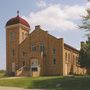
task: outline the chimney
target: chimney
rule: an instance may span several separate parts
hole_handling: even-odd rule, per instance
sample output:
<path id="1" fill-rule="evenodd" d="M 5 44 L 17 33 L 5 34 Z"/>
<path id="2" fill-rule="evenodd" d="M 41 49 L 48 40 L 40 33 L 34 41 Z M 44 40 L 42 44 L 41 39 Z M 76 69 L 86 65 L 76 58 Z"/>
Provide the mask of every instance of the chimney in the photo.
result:
<path id="1" fill-rule="evenodd" d="M 36 30 L 40 29 L 40 25 L 36 25 L 38 26 L 35 26 L 35 30 Z"/>

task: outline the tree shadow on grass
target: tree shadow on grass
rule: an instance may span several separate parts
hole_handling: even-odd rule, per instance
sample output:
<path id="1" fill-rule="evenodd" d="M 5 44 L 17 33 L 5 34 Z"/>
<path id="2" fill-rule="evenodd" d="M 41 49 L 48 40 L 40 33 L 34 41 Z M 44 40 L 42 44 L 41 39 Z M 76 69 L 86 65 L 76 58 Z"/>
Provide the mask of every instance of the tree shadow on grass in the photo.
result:
<path id="1" fill-rule="evenodd" d="M 50 90 L 90 90 L 90 77 L 88 78 L 56 78 L 42 79 L 38 80 L 40 79 L 36 80 L 34 80 L 31 87 L 29 84 L 27 88 L 36 88 Z"/>

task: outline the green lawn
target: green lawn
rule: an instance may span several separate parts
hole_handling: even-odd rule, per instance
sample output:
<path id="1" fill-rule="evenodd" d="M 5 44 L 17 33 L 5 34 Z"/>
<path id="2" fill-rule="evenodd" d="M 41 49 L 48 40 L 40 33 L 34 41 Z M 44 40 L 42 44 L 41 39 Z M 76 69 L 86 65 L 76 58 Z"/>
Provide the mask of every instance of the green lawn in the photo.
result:
<path id="1" fill-rule="evenodd" d="M 50 76 L 48 77 L 40 77 L 34 78 L 30 77 L 22 78 L 12 79 L 8 79 L 0 80 L 0 86 L 11 86 L 16 87 L 31 88 L 45 88 L 51 90 L 90 90 L 90 77 L 80 77 L 70 78 L 58 76 Z"/>
<path id="2" fill-rule="evenodd" d="M 0 78 L 2 78 L 7 77 L 5 75 L 5 71 L 0 70 Z"/>
<path id="3" fill-rule="evenodd" d="M 0 78 L 1 78 L 5 75 L 3 73 L 0 73 Z"/>

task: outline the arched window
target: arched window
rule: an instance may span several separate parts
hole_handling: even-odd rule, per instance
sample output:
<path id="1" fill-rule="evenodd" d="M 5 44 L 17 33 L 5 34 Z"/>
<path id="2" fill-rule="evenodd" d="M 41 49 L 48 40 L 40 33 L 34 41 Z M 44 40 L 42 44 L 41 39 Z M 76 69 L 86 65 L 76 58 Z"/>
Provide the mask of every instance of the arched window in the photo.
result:
<path id="1" fill-rule="evenodd" d="M 44 52 L 45 47 L 44 44 L 45 43 L 40 43 L 40 52 Z"/>
<path id="2" fill-rule="evenodd" d="M 32 44 L 31 46 L 31 50 L 34 51 L 36 51 L 36 47 L 35 44 Z"/>
<path id="3" fill-rule="evenodd" d="M 70 53 L 68 53 L 68 62 L 70 62 Z"/>
<path id="4" fill-rule="evenodd" d="M 56 58 L 53 58 L 53 64 L 56 64 Z"/>
<path id="5" fill-rule="evenodd" d="M 10 41 L 14 41 L 15 39 L 15 32 L 10 32 Z"/>
<path id="6" fill-rule="evenodd" d="M 75 56 L 73 54 L 73 64 L 75 64 Z"/>
<path id="7" fill-rule="evenodd" d="M 67 53 L 65 53 L 65 59 L 67 62 Z"/>
<path id="8" fill-rule="evenodd" d="M 53 55 L 56 55 L 56 50 L 57 49 L 53 48 Z"/>

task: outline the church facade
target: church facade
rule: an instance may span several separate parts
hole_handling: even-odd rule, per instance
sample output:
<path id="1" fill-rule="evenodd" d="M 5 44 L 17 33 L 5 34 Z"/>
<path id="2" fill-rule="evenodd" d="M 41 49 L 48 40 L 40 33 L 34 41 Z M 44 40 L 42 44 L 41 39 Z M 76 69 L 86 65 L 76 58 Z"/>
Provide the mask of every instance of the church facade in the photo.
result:
<path id="1" fill-rule="evenodd" d="M 59 39 L 51 35 L 46 31 L 42 30 L 40 27 L 40 25 L 35 26 L 35 30 L 32 31 L 34 32 L 29 33 L 30 29 L 30 26 L 27 21 L 22 18 L 18 15 L 15 17 L 10 19 L 6 24 L 6 65 L 7 75 L 25 76 L 35 76 L 56 75 L 63 75 L 63 76 L 71 74 L 85 74 L 86 72 L 87 71 L 83 68 L 80 68 L 78 64 L 77 63 L 79 55 L 79 50 L 65 43 L 63 38 L 59 38 Z"/>

